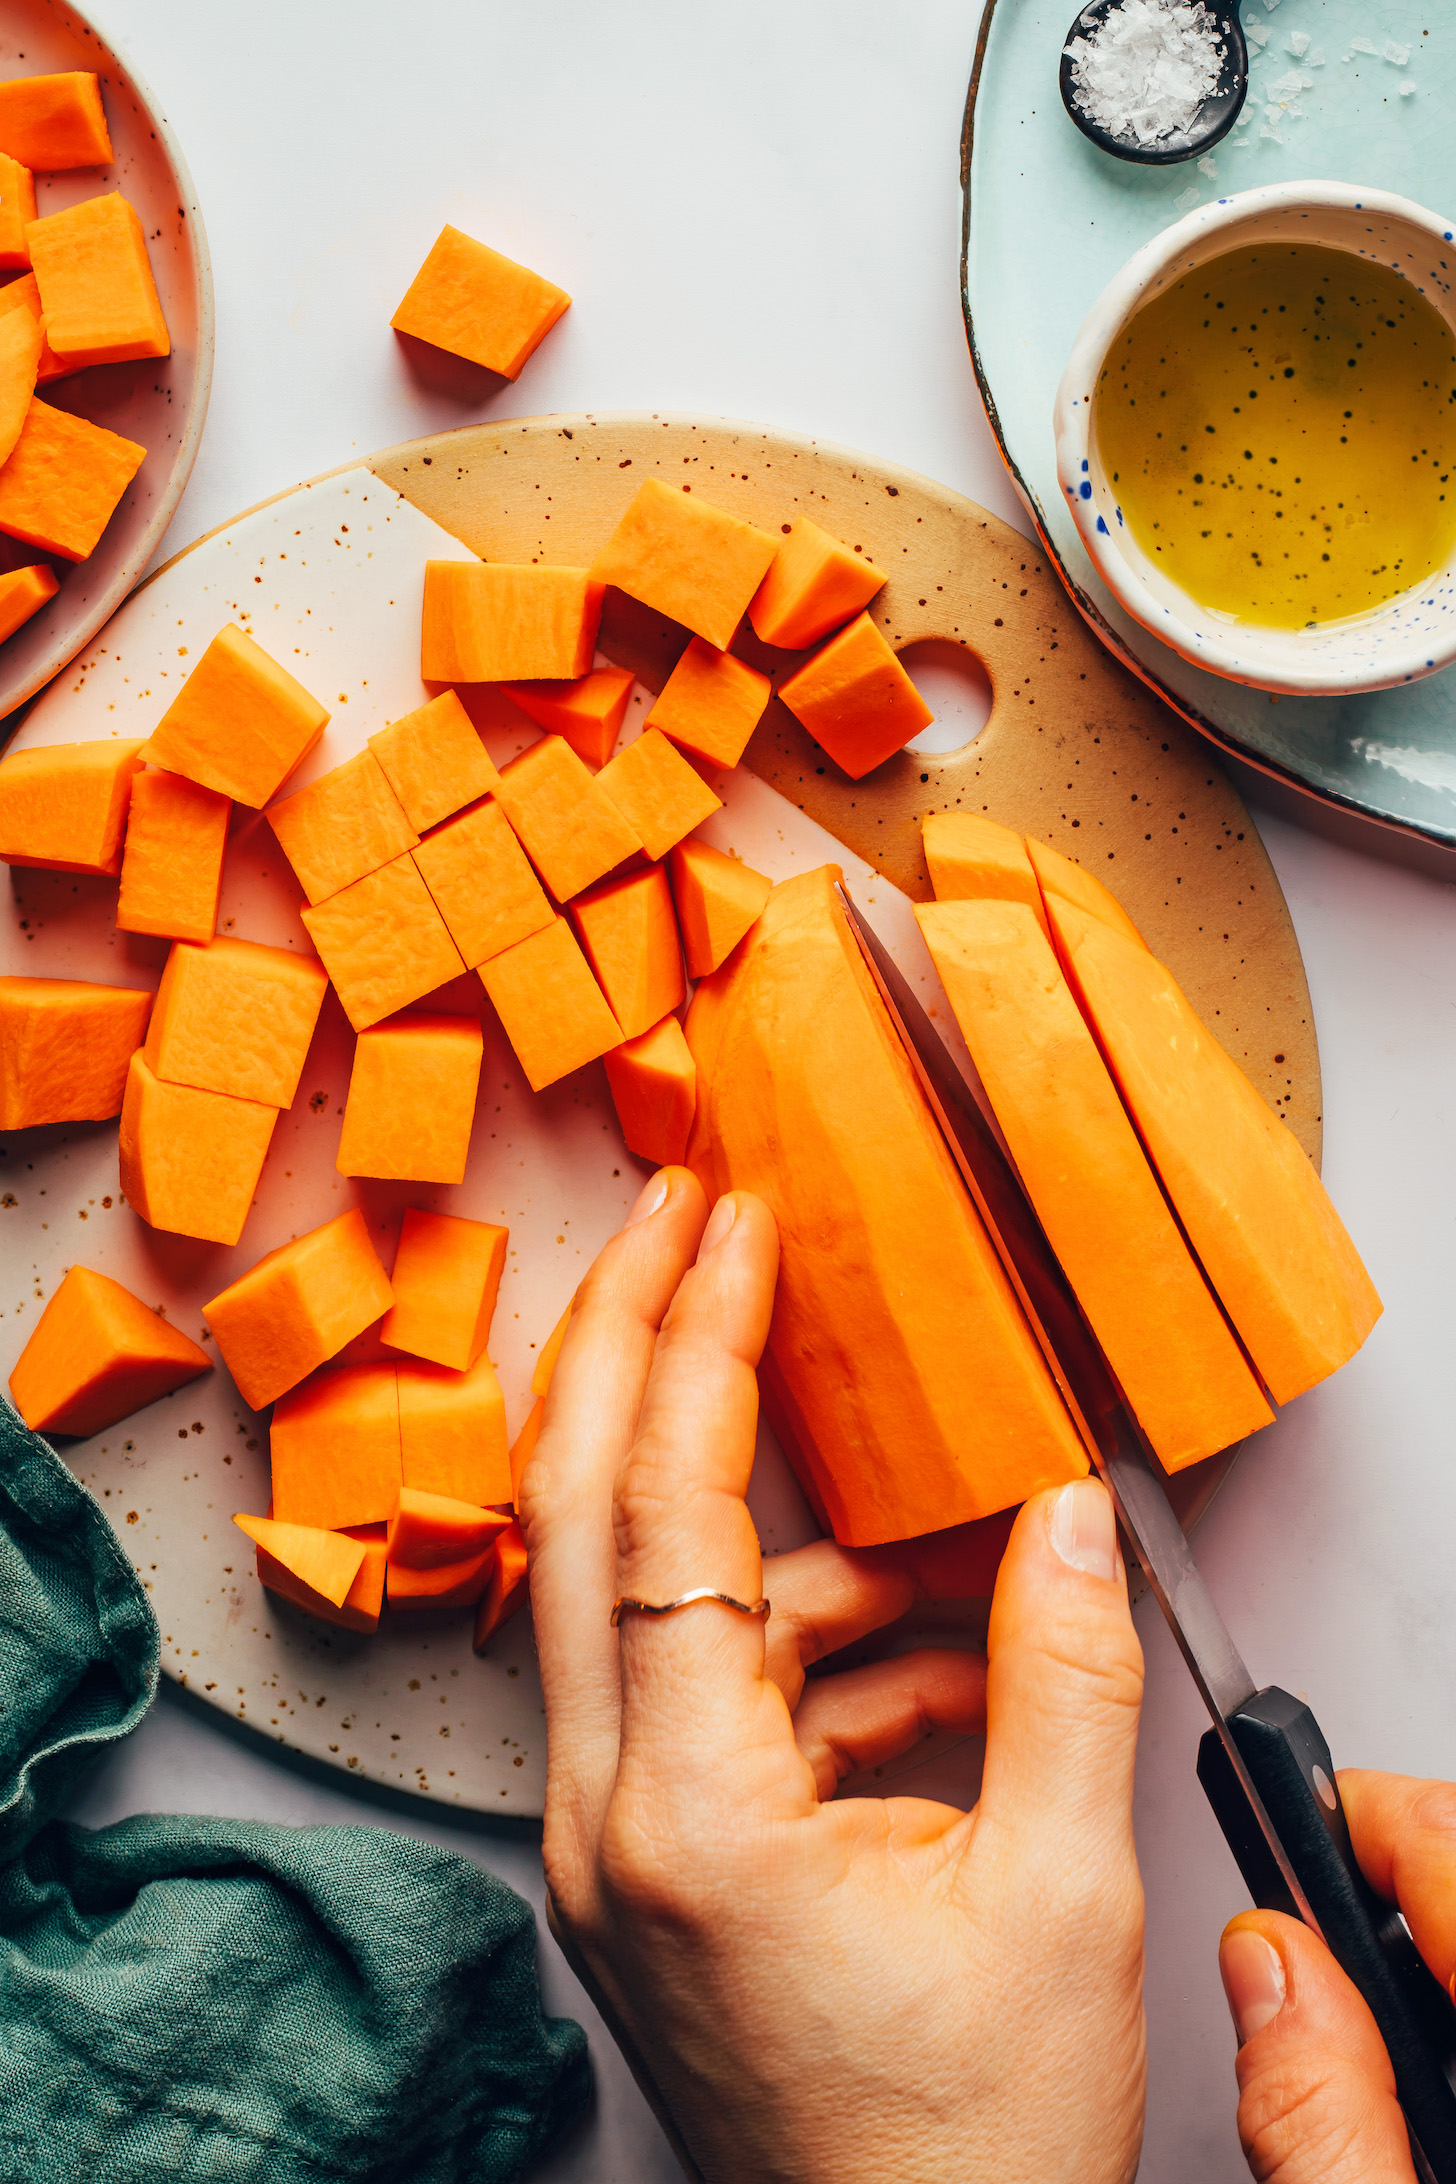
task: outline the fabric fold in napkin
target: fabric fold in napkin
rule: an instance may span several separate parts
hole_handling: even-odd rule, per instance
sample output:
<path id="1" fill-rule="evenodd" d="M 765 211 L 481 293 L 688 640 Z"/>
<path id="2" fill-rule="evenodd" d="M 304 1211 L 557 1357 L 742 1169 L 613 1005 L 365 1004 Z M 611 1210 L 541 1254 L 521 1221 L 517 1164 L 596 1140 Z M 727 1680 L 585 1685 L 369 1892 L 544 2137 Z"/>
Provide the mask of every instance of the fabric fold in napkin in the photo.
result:
<path id="1" fill-rule="evenodd" d="M 292 1828 L 221 1819 L 143 1815 L 95 1832 L 53 1818 L 91 1757 L 139 1723 L 157 1689 L 160 1639 L 146 1593 L 97 1505 L 49 1448 L 0 1405 L 0 2181 L 71 2179 L 114 2184 L 508 2184 L 586 2104 L 590 2082 L 584 2037 L 577 2024 L 541 2013 L 532 1911 L 511 1889 L 466 1861 L 401 1834 L 362 1827 Z"/>

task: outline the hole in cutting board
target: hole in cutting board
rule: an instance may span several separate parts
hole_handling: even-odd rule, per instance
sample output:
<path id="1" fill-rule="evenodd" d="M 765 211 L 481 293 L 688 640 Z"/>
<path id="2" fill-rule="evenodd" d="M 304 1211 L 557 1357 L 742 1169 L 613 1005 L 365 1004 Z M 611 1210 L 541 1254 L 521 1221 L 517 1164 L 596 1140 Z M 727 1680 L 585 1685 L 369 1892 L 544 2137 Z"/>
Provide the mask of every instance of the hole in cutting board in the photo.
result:
<path id="1" fill-rule="evenodd" d="M 915 754 L 943 757 L 963 749 L 979 735 L 991 713 L 992 693 L 988 677 L 978 658 L 960 646 L 944 639 L 928 639 L 907 646 L 898 657 L 935 717 L 925 731 L 905 747 Z"/>

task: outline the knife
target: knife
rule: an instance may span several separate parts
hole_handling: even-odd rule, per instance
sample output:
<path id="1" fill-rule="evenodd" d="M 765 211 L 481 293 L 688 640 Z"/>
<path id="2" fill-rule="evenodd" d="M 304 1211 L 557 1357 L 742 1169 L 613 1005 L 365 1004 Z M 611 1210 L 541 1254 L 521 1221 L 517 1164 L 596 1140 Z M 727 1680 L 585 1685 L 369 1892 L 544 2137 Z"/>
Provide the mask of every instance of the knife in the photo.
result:
<path id="1" fill-rule="evenodd" d="M 1375 1896 L 1353 1852 L 1328 1746 L 1308 1705 L 1275 1686 L 1258 1689 L 1218 1611 L 1166 1492 L 1166 1475 L 1153 1455 L 1071 1290 L 1018 1175 L 965 1076 L 886 950 L 841 883 L 837 892 L 866 967 L 1056 1381 L 1212 1719 L 1198 1751 L 1197 1773 L 1256 1905 L 1298 1917 L 1320 1936 L 1367 2003 L 1389 2053 L 1418 2173 L 1426 2184 L 1456 2184 L 1456 2004 L 1423 1962 L 1400 1912 Z"/>

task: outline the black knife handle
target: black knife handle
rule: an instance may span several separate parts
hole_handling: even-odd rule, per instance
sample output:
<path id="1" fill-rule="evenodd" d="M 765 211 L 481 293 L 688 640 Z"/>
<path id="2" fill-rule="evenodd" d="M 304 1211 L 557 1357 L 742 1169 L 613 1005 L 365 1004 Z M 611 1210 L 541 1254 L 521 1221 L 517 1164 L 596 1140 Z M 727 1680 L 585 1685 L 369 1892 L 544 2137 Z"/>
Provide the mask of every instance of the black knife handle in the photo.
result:
<path id="1" fill-rule="evenodd" d="M 1352 1848 L 1328 1746 L 1308 1706 L 1275 1686 L 1258 1693 L 1228 1719 L 1235 1744 L 1327 1946 L 1368 2005 L 1390 2055 L 1402 2108 L 1435 2184 L 1456 2184 L 1456 2006 L 1421 1958 L 1399 1913 L 1379 1900 L 1364 1878 Z M 1256 1905 L 1300 1915 L 1217 1731 L 1208 1731 L 1200 1745 L 1198 1774 Z"/>

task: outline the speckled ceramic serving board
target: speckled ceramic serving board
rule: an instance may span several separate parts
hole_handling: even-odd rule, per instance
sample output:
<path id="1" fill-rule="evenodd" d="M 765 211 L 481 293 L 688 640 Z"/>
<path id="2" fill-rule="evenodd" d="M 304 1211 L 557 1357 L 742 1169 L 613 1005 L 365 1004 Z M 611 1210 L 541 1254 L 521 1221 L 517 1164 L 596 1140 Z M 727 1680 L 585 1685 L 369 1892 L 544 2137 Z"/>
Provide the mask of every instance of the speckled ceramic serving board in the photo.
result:
<path id="1" fill-rule="evenodd" d="M 1208 163 L 1146 169 L 1103 154 L 1076 129 L 1060 104 L 1058 58 L 1074 9 L 1063 0 L 987 0 L 966 124 L 963 171 L 966 193 L 964 297 L 976 369 L 1003 452 L 1040 532 L 1082 610 L 1121 656 L 1215 741 L 1266 772 L 1335 804 L 1442 845 L 1456 848 L 1456 669 L 1406 687 L 1345 698 L 1271 697 L 1187 663 L 1128 616 L 1100 580 L 1078 539 L 1056 477 L 1052 417 L 1053 395 L 1080 322 L 1104 285 L 1139 247 L 1196 205 L 1258 185 L 1319 176 L 1404 194 L 1456 223 L 1456 137 L 1450 127 L 1451 95 L 1456 89 L 1456 14 L 1404 0 L 1246 0 L 1242 20 L 1267 41 L 1252 56 L 1249 127 L 1215 148 Z M 1408 55 L 1403 66 L 1383 57 L 1387 44 Z"/>
<path id="2" fill-rule="evenodd" d="M 424 560 L 490 547 L 503 558 L 586 559 L 648 468 L 692 465 L 710 497 L 769 524 L 811 499 L 824 522 L 858 538 L 894 573 L 878 610 L 892 631 L 983 645 L 1000 680 L 990 723 L 966 753 L 940 759 L 902 758 L 847 796 L 774 707 L 744 768 L 717 778 L 726 805 L 703 832 L 777 878 L 835 857 L 914 978 L 930 977 L 909 905 L 925 889 L 910 803 L 970 797 L 1075 849 L 1081 829 L 1117 843 L 1123 891 L 1226 1041 L 1304 1139 L 1318 1146 L 1319 1070 L 1302 967 L 1282 897 L 1245 811 L 1195 738 L 1099 651 L 1015 533 L 925 481 L 802 441 L 703 420 L 542 419 L 419 442 L 287 493 L 200 542 L 151 579 L 25 720 L 14 746 L 148 733 L 216 628 L 237 618 L 332 709 L 332 722 L 296 782 L 319 776 L 424 697 L 417 661 Z M 486 1813 L 540 1814 L 544 1783 L 541 1701 L 527 1616 L 475 1658 L 469 1614 L 387 1619 L 374 1639 L 333 1630 L 262 1591 L 232 1512 L 267 1507 L 267 1434 L 222 1369 L 64 1454 L 115 1524 L 155 1600 L 169 1676 L 261 1736 L 360 1777 Z M 509 1225 L 512 1241 L 491 1343 L 514 1431 L 526 1414 L 534 1355 L 602 1241 L 618 1226 L 646 1171 L 622 1148 L 600 1066 L 533 1097 L 487 1009 L 485 1069 L 467 1180 L 458 1190 L 344 1180 L 334 1165 L 353 1041 L 330 995 L 293 1109 L 282 1118 L 244 1238 L 233 1250 L 149 1231 L 120 1200 L 114 1123 L 18 1132 L 0 1155 L 0 1376 L 7 1373 L 64 1269 L 78 1260 L 113 1275 L 204 1341 L 203 1303 L 273 1246 L 360 1202 L 390 1264 L 403 1206 L 417 1203 Z M 113 931 L 114 882 L 12 869 L 0 937 L 3 970 L 154 985 L 166 944 Z M 225 875 L 220 929 L 276 945 L 307 948 L 297 891 L 260 816 L 236 813 Z M 813 1531 L 791 1478 L 765 1434 L 752 1499 L 767 1549 L 788 1547 Z M 499 763 L 537 731 L 507 713 L 481 718 Z M 446 989 L 438 1005 L 481 1011 L 477 980 Z M 905 883 L 900 887 L 825 831 L 821 818 Z M 636 733 L 651 694 L 640 685 L 625 734 Z M 1204 1500 L 1227 1464 L 1214 1463 L 1194 1486 Z"/>

